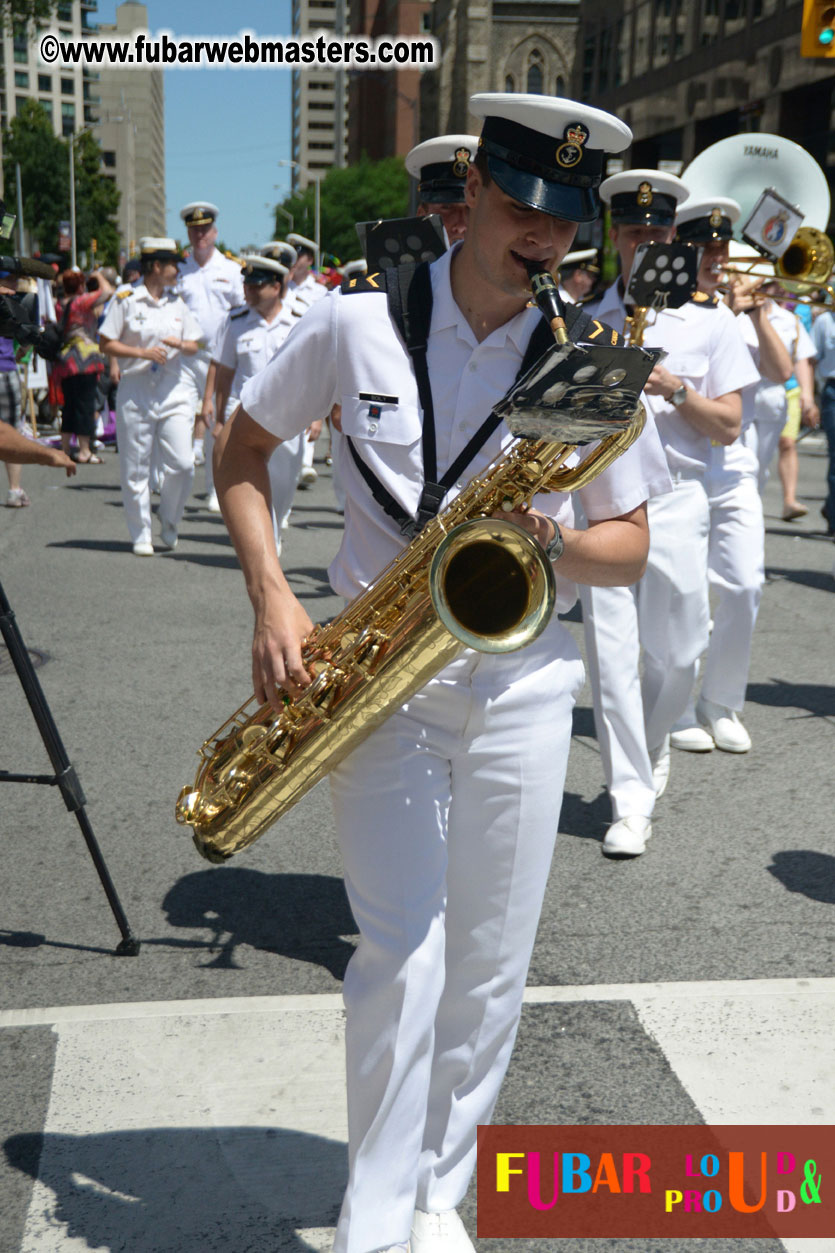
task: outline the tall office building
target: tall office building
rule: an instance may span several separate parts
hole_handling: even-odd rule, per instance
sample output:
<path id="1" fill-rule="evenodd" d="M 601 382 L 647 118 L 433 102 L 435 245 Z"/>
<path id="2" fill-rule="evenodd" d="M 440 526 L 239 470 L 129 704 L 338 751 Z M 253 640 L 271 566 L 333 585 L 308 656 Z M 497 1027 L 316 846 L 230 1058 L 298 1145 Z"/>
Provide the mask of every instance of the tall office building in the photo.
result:
<path id="1" fill-rule="evenodd" d="M 292 190 L 303 191 L 311 181 L 310 174 L 318 174 L 322 179 L 330 168 L 344 166 L 346 159 L 347 93 L 347 76 L 344 69 L 292 71 Z M 292 19 L 294 35 L 306 35 L 321 30 L 345 34 L 345 0 L 293 0 Z"/>
<path id="2" fill-rule="evenodd" d="M 3 79 L 0 89 L 0 125 L 5 129 L 26 101 L 37 100 L 47 111 L 56 135 L 67 137 L 89 127 L 103 149 L 102 175 L 114 179 L 121 193 L 117 224 L 126 251 L 144 234 L 159 235 L 165 234 L 164 102 L 162 69 L 121 70 L 117 67 L 45 66 L 38 63 L 37 38 L 42 29 L 56 29 L 65 39 L 82 39 L 96 30 L 128 35 L 135 29 L 147 29 L 147 10 L 144 4 L 129 2 L 118 6 L 115 25 L 97 27 L 94 20 L 98 0 L 60 0 L 50 21 L 24 28 L 14 24 L 4 32 L 2 41 Z"/>

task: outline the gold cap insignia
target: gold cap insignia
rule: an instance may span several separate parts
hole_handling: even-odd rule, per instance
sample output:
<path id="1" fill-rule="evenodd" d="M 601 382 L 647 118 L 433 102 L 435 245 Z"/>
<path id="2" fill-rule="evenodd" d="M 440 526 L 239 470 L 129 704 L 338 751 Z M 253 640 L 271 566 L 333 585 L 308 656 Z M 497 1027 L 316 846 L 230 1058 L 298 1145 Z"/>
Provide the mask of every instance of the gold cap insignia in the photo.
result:
<path id="1" fill-rule="evenodd" d="M 555 158 L 558 164 L 564 168 L 572 168 L 581 162 L 584 154 L 583 147 L 589 136 L 589 131 L 582 123 L 577 122 L 567 125 L 564 131 L 564 142 L 556 149 Z"/>
<path id="2" fill-rule="evenodd" d="M 461 147 L 455 151 L 455 160 L 452 168 L 452 172 L 455 177 L 462 178 L 466 178 L 468 171 L 472 155 L 469 149 L 465 147 Z"/>
<path id="3" fill-rule="evenodd" d="M 722 217 L 723 217 L 721 209 L 718 206 L 713 208 L 709 216 L 709 223 L 711 227 L 715 229 L 720 227 L 722 223 Z"/>
<path id="4" fill-rule="evenodd" d="M 653 197 L 651 183 L 644 181 L 639 186 L 637 196 L 637 205 L 644 207 L 649 207 L 653 202 Z"/>

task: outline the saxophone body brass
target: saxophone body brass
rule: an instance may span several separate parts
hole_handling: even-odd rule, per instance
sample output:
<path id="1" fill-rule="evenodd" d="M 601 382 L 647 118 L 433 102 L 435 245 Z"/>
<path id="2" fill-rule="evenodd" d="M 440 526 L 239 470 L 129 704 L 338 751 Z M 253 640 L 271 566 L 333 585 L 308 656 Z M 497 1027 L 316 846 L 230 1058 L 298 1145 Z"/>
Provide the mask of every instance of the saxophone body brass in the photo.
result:
<path id="1" fill-rule="evenodd" d="M 301 653 L 314 682 L 279 712 L 250 698 L 199 750 L 200 763 L 194 785 L 183 788 L 176 805 L 176 820 L 192 827 L 196 849 L 211 862 L 222 862 L 257 839 L 377 727 L 466 647 L 495 652 L 513 651 L 536 639 L 550 618 L 556 598 L 553 571 L 540 545 L 526 530 L 493 515 L 515 511 L 543 491 L 572 491 L 587 484 L 635 440 L 644 425 L 644 410 L 638 404 L 632 424 L 605 439 L 580 465 L 565 468 L 575 444 L 518 438 L 411 541 L 374 583 L 328 624 L 316 627 Z"/>

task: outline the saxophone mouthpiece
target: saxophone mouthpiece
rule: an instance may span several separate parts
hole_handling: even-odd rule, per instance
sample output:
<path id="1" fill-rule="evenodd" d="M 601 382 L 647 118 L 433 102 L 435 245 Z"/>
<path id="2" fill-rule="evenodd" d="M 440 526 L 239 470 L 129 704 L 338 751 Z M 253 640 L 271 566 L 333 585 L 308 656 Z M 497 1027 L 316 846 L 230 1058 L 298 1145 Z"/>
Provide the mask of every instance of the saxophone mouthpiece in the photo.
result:
<path id="1" fill-rule="evenodd" d="M 552 274 L 539 262 L 523 258 L 530 280 L 533 297 L 537 305 L 549 324 L 557 342 L 562 345 L 568 342 L 568 335 L 564 319 L 564 307 L 559 295 L 557 284 Z"/>

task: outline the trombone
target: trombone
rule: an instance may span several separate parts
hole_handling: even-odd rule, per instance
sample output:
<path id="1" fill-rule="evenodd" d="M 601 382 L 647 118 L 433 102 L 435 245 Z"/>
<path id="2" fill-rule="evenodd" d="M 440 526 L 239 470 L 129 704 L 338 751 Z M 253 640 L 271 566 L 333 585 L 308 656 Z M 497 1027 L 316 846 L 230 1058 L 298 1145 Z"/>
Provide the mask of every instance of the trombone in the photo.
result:
<path id="1" fill-rule="evenodd" d="M 773 278 L 779 281 L 786 292 L 797 297 L 802 302 L 829 308 L 834 306 L 827 300 L 820 301 L 812 299 L 813 293 L 823 291 L 835 304 L 835 290 L 829 283 L 835 263 L 835 248 L 827 235 L 816 228 L 802 226 L 782 256 L 773 262 L 761 256 L 752 257 L 747 267 L 728 265 L 724 270 L 725 276 L 747 278 L 760 277 L 761 283 L 767 281 L 767 277 L 762 277 L 762 268 L 770 266 L 774 268 Z"/>

